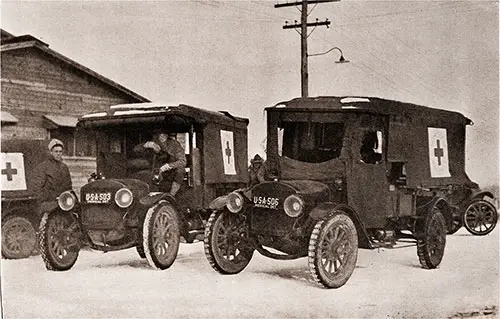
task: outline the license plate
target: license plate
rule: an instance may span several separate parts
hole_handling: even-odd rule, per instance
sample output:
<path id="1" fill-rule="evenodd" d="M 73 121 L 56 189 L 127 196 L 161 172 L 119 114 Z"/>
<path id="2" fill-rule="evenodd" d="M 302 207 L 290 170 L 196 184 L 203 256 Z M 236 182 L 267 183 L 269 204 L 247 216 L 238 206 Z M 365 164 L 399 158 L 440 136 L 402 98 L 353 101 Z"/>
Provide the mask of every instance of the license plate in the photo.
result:
<path id="1" fill-rule="evenodd" d="M 277 209 L 279 202 L 279 198 L 275 197 L 261 196 L 254 196 L 253 199 L 254 207 L 264 208 L 271 209 Z"/>
<path id="2" fill-rule="evenodd" d="M 85 194 L 85 202 L 88 203 L 92 203 L 96 204 L 103 203 L 109 203 L 109 202 L 111 198 L 111 193 L 109 192 L 105 192 L 107 193 L 89 193 Z"/>

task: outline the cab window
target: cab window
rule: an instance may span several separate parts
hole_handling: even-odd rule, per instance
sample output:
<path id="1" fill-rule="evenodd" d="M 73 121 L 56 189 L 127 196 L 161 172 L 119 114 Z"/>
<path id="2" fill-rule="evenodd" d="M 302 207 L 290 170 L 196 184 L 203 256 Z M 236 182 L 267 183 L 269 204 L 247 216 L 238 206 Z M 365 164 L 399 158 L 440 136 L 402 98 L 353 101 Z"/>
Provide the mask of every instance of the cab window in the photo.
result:
<path id="1" fill-rule="evenodd" d="M 281 154 L 296 160 L 312 163 L 321 163 L 339 157 L 342 149 L 344 133 L 344 123 L 296 122 L 284 122 L 282 125 L 282 138 L 279 144 L 280 148 Z M 281 136 L 279 131 L 278 136 Z"/>
<path id="2" fill-rule="evenodd" d="M 364 132 L 361 143 L 360 152 L 361 161 L 368 164 L 375 164 L 379 163 L 382 159 L 382 146 L 383 136 L 381 131 L 368 130 Z"/>

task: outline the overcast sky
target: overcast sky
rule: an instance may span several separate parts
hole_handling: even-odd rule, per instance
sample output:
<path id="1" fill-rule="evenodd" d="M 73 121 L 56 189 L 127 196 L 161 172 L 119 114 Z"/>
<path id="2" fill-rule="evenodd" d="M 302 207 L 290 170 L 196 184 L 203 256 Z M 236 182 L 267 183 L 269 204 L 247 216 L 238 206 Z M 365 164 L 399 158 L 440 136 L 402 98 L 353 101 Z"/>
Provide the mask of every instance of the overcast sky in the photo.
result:
<path id="1" fill-rule="evenodd" d="M 300 96 L 300 37 L 294 29 L 281 29 L 286 21 L 300 20 L 300 12 L 294 7 L 274 8 L 275 1 L 94 1 L 9 1 L 1 0 L 1 28 L 17 36 L 29 33 L 49 44 L 52 49 L 151 100 L 187 104 L 215 110 L 227 110 L 236 115 L 249 118 L 249 156 L 258 152 L 264 155 L 261 144 L 265 137 L 263 108 L 284 100 Z M 498 1 L 354 1 L 344 0 L 340 2 L 310 5 L 309 21 L 330 19 L 331 27 L 309 28 L 309 54 L 324 52 L 335 46 L 339 46 L 350 63 L 336 64 L 339 54 L 336 50 L 324 55 L 309 58 L 309 96 L 354 94 L 396 99 L 461 112 L 476 124 L 468 128 L 467 155 L 467 171 L 470 177 L 481 185 L 498 183 L 499 60 L 498 25 Z"/>

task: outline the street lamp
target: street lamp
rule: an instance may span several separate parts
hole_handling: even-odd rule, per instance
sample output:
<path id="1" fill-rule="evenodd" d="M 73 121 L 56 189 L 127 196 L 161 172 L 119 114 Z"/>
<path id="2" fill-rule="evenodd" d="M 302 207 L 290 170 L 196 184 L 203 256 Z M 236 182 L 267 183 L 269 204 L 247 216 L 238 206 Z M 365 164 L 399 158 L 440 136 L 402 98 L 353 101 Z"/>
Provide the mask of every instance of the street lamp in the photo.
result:
<path id="1" fill-rule="evenodd" d="M 337 47 L 334 47 L 324 52 L 320 53 L 313 54 L 309 54 L 306 56 L 315 56 L 324 55 L 334 50 L 338 50 L 340 53 L 341 54 L 339 60 L 334 62 L 337 63 L 348 63 L 349 61 L 344 58 L 343 53 L 341 49 Z"/>
<path id="2" fill-rule="evenodd" d="M 308 97 L 308 78 L 307 63 L 308 57 L 313 56 L 325 55 L 326 54 L 334 50 L 338 50 L 341 54 L 339 60 L 334 62 L 337 63 L 348 63 L 349 61 L 344 58 L 343 53 L 341 49 L 337 47 L 332 47 L 332 48 L 322 53 L 310 54 L 307 53 L 307 48 L 305 51 L 305 58 L 303 59 L 302 76 L 302 97 L 304 98 Z"/>

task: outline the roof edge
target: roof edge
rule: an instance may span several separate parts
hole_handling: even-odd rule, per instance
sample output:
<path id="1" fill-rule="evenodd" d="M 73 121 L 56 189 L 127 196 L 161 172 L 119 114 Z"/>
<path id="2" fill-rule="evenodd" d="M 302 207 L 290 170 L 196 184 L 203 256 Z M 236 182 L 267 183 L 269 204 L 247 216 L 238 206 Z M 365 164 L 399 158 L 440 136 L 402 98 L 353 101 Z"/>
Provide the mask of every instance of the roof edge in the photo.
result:
<path id="1" fill-rule="evenodd" d="M 31 36 L 29 41 L 17 42 L 2 44 L 0 47 L 0 52 L 10 51 L 15 50 L 28 48 L 33 47 L 39 49 L 55 58 L 60 60 L 85 73 L 115 88 L 125 94 L 132 97 L 137 100 L 141 102 L 150 102 L 150 100 L 105 77 L 94 71 L 59 53 L 49 48 L 47 44 Z"/>

